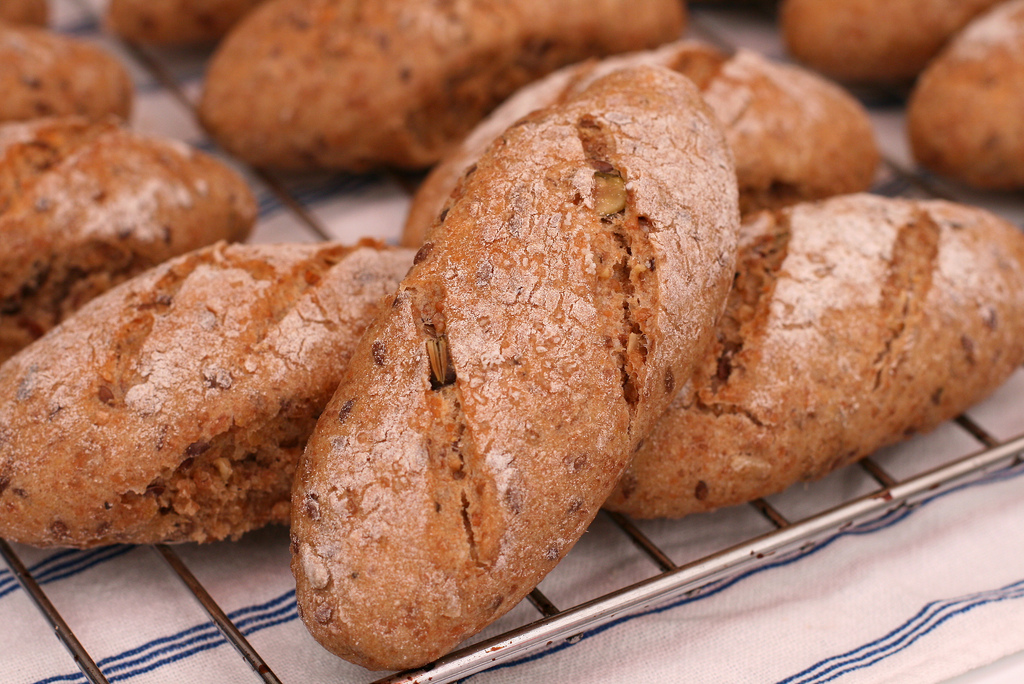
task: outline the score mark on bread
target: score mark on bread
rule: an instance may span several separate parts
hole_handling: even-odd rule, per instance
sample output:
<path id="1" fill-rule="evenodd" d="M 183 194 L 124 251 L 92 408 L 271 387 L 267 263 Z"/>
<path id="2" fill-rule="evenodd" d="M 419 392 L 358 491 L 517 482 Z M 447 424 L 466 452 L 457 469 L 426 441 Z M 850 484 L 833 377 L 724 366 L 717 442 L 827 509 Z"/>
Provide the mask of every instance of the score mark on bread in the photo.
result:
<path id="1" fill-rule="evenodd" d="M 339 380 L 356 341 L 385 295 L 393 291 L 411 261 L 412 252 L 373 245 L 226 245 L 222 243 L 169 261 L 94 299 L 58 329 L 0 366 L 0 483 L 0 537 L 29 544 L 86 547 L 104 544 L 209 541 L 233 537 L 271 522 L 288 522 L 291 481 L 300 451 Z M 333 414 L 342 421 L 353 406 L 348 403 Z"/>

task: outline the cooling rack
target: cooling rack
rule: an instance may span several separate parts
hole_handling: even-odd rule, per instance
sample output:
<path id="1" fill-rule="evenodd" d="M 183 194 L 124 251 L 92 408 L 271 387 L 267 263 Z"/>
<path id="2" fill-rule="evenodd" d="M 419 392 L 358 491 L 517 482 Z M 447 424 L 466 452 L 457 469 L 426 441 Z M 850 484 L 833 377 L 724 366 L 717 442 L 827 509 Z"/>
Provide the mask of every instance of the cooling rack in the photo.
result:
<path id="1" fill-rule="evenodd" d="M 762 567 L 820 547 L 850 529 L 918 506 L 921 502 L 978 481 L 1022 469 L 1024 415 L 1018 431 L 1001 424 L 998 437 L 973 415 L 962 415 L 942 428 L 948 445 L 927 469 L 889 468 L 893 459 L 883 453 L 848 468 L 839 477 L 858 484 L 842 488 L 842 495 L 782 511 L 773 499 L 754 501 L 748 509 L 761 523 L 746 525 L 740 535 L 728 535 L 681 560 L 676 547 L 663 541 L 666 523 L 645 523 L 603 511 L 595 522 L 595 541 L 651 569 L 627 572 L 598 585 L 595 595 L 567 602 L 550 596 L 546 586 L 558 587 L 558 568 L 523 604 L 476 641 L 422 669 L 385 676 L 376 682 L 454 682 L 481 671 L 520 661 L 537 652 L 561 648 L 634 615 L 682 603 Z M 287 593 L 261 606 L 267 609 L 257 620 L 253 611 L 225 610 L 193 567 L 195 558 L 188 547 L 115 548 L 87 558 L 51 552 L 32 564 L 23 559 L 33 551 L 0 541 L 0 551 L 12 575 L 81 670 L 41 681 L 102 682 L 125 680 L 142 670 L 131 659 L 95 658 L 48 594 L 49 583 L 89 565 L 114 558 L 141 565 L 157 560 L 195 600 L 210 621 L 190 639 L 194 649 L 233 645 L 249 681 L 282 682 L 251 639 L 262 627 L 289 622 L 298 627 L 293 596 Z M 408 198 L 418 179 L 403 175 L 301 178 L 281 177 L 241 167 L 256 187 L 262 212 L 256 240 L 353 240 L 364 233 L 366 216 L 372 210 L 378 237 L 395 239 Z M 56 0 L 57 24 L 63 30 L 103 42 L 132 65 L 140 95 L 134 123 L 137 128 L 180 138 L 216 153 L 197 126 L 194 107 L 205 53 L 152 50 L 113 41 L 98 31 L 100 0 Z M 916 171 L 908 157 L 902 133 L 903 92 L 858 93 L 870 108 L 886 158 L 874 191 L 891 196 L 951 198 L 985 205 L 1024 225 L 1024 201 L 998 196 L 978 196 Z M 696 9 L 692 18 L 692 32 L 727 49 L 744 46 L 784 59 L 771 25 L 771 2 L 741 12 Z M 278 532 L 256 543 L 269 545 L 279 559 L 287 557 L 287 539 Z M 150 659 L 144 667 L 151 671 L 190 651 L 180 651 L 173 657 Z M 1024 370 L 1012 390 L 1024 402 Z M 375 675 L 360 671 L 358 676 L 331 681 L 370 681 Z M 14 588 L 0 576 L 0 598 Z M 217 553 L 234 553 L 236 545 L 220 544 Z"/>

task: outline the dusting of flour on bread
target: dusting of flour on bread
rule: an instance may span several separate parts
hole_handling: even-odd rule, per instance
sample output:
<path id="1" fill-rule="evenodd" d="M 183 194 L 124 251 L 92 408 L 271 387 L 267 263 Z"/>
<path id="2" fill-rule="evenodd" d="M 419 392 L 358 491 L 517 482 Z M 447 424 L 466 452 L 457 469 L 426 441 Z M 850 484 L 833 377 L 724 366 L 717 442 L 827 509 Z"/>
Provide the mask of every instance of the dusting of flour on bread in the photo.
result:
<path id="1" fill-rule="evenodd" d="M 1024 2 L 1019 0 L 999 5 L 970 24 L 955 38 L 949 53 L 957 58 L 967 60 L 982 59 L 994 49 L 1011 46 L 1015 44 L 1024 44 Z"/>

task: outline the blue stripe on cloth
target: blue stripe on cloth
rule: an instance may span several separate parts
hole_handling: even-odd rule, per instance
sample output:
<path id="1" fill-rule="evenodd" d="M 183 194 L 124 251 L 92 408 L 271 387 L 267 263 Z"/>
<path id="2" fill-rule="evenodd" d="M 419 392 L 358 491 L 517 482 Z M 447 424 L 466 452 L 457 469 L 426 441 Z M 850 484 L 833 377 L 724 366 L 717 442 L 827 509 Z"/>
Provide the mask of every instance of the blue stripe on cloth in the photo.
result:
<path id="1" fill-rule="evenodd" d="M 567 641 L 524 657 L 496 665 L 487 671 L 492 671 L 514 667 L 539 660 L 564 650 L 613 628 L 639 618 L 663 613 L 685 605 L 711 597 L 751 577 L 767 571 L 790 565 L 815 554 L 826 548 L 839 539 L 848 536 L 860 536 L 884 530 L 897 524 L 925 506 L 956 492 L 986 484 L 1013 479 L 1024 475 L 1024 466 L 1018 465 L 996 471 L 976 480 L 956 486 L 908 506 L 901 506 L 887 512 L 878 518 L 845 529 L 809 548 L 801 548 L 774 561 L 731 577 L 704 585 L 680 600 L 655 608 L 628 615 L 582 633 L 571 642 Z M 470 675 L 459 682 L 467 682 L 476 675 Z"/>
<path id="2" fill-rule="evenodd" d="M 17 581 L 12 572 L 7 569 L 0 569 L 0 598 L 18 587 Z M 31 575 L 46 565 L 71 555 L 80 555 L 82 552 L 72 549 L 55 553 L 28 569 Z"/>
<path id="3" fill-rule="evenodd" d="M 65 34 L 80 36 L 98 34 L 101 30 L 100 21 L 94 17 L 82 18 L 78 23 L 65 26 L 56 27 L 56 31 Z"/>
<path id="4" fill-rule="evenodd" d="M 356 175 L 352 174 L 337 174 L 320 182 L 300 184 L 289 188 L 290 194 L 303 205 L 307 206 L 326 199 L 337 199 L 339 195 L 354 194 L 369 187 L 382 182 L 382 177 L 375 174 Z"/>
<path id="5" fill-rule="evenodd" d="M 803 684 L 828 682 L 850 672 L 868 667 L 904 650 L 951 618 L 968 612 L 980 606 L 1024 597 L 1024 579 L 1004 587 L 956 598 L 930 602 L 908 621 L 882 637 L 843 654 L 825 659 L 798 673 L 782 680 L 777 684 Z"/>
<path id="6" fill-rule="evenodd" d="M 128 666 L 140 665 L 156 656 L 189 646 L 203 639 L 216 638 L 220 637 L 220 632 L 212 622 L 207 622 L 182 631 L 168 637 L 162 637 L 125 652 L 105 658 L 97 663 L 101 668 L 108 668 L 112 672 L 117 672 Z M 294 600 L 294 589 L 265 603 L 247 607 L 229 613 L 228 617 L 244 635 L 250 625 L 277 618 L 284 612 L 296 610 Z M 249 615 L 258 613 L 248 618 L 240 619 L 244 615 Z M 283 608 L 278 607 L 284 604 Z"/>
<path id="7" fill-rule="evenodd" d="M 199 150 L 206 153 L 216 153 L 219 149 L 215 143 L 208 138 L 204 138 L 198 141 L 189 142 L 190 145 Z"/>
<path id="8" fill-rule="evenodd" d="M 290 195 L 303 206 L 308 207 L 323 200 L 336 199 L 343 195 L 354 194 L 381 181 L 380 176 L 371 175 L 360 176 L 338 175 L 317 184 L 308 184 L 294 187 L 289 190 Z M 257 193 L 258 213 L 261 219 L 283 208 L 283 204 L 272 191 L 261 191 Z"/>
<path id="9" fill-rule="evenodd" d="M 228 643 L 214 623 L 212 621 L 196 625 L 168 636 L 157 638 L 124 652 L 100 660 L 96 663 L 111 682 L 123 681 Z M 245 637 L 271 627 L 296 620 L 298 616 L 294 589 L 266 602 L 241 608 L 231 612 L 227 615 Z M 87 678 L 80 672 L 49 677 L 34 684 L 56 684 L 60 682 L 85 683 Z"/>
<path id="10" fill-rule="evenodd" d="M 95 549 L 90 551 L 68 550 L 56 553 L 28 568 L 29 572 L 39 584 L 43 585 L 73 576 L 132 551 L 135 547 L 126 544 Z M 21 587 L 12 573 L 6 569 L 0 571 L 0 599 Z"/>
<path id="11" fill-rule="evenodd" d="M 226 639 L 221 637 L 215 641 L 173 655 L 132 671 L 112 676 L 107 679 L 111 682 L 123 681 L 133 677 L 150 672 L 164 666 L 187 658 L 197 653 L 218 647 L 227 643 Z M 249 630 L 242 632 L 247 636 L 255 632 L 292 621 L 298 618 L 297 610 L 293 609 L 290 615 L 283 618 L 263 623 Z"/>
<path id="12" fill-rule="evenodd" d="M 137 81 L 133 84 L 136 98 L 142 98 L 152 96 L 156 94 L 166 93 L 168 96 L 175 97 L 175 95 L 165 87 L 163 83 L 155 80 L 145 80 L 141 81 Z"/>
<path id="13" fill-rule="evenodd" d="M 263 219 L 270 214 L 280 210 L 283 206 L 279 199 L 272 192 L 260 190 L 255 193 L 258 207 L 258 216 Z"/>
<path id="14" fill-rule="evenodd" d="M 818 543 L 781 556 L 774 561 L 731 577 L 713 582 L 672 603 L 623 617 L 585 632 L 571 643 L 566 642 L 531 655 L 495 666 L 492 670 L 504 669 L 539 660 L 637 618 L 662 613 L 718 594 L 748 578 L 764 572 L 789 565 L 818 553 L 843 537 L 871 534 L 892 527 L 930 503 L 962 490 L 993 482 L 1013 479 L 1024 475 L 1024 464 L 997 471 L 977 480 L 956 486 L 914 504 L 899 506 L 872 520 L 849 527 Z M 111 682 L 123 681 L 227 643 L 211 621 L 165 637 L 158 638 L 133 649 L 97 662 Z M 235 610 L 227 615 L 245 636 L 298 619 L 297 607 L 294 600 L 295 592 L 291 590 L 267 602 Z M 954 612 L 944 613 L 932 624 L 914 637 L 910 643 L 927 634 L 944 621 L 981 605 L 1011 597 L 1003 596 L 960 606 Z M 86 683 L 85 676 L 79 673 L 53 676 L 33 684 Z M 461 681 L 467 681 L 476 675 L 471 675 Z M 1024 580 L 1021 593 L 1024 598 Z"/>

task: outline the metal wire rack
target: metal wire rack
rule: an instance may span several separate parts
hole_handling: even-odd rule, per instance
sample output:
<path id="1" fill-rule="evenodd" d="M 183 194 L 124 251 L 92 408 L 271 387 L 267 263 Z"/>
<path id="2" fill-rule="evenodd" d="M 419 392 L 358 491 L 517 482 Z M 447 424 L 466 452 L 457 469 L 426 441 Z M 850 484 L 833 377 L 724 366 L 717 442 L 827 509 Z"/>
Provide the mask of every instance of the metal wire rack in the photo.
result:
<path id="1" fill-rule="evenodd" d="M 772 527 L 771 531 L 679 566 L 631 520 L 618 514 L 602 513 L 616 529 L 660 569 L 656 575 L 586 602 L 561 608 L 537 589 L 528 596 L 538 616 L 534 622 L 456 651 L 426 667 L 377 679 L 377 683 L 451 682 L 535 651 L 579 639 L 584 633 L 629 615 L 700 593 L 710 583 L 738 574 L 792 551 L 804 551 L 858 522 L 870 520 L 900 508 L 912 508 L 922 500 L 1002 469 L 1020 467 L 1024 450 L 1024 436 L 999 441 L 965 415 L 954 421 L 983 448 L 906 480 L 895 477 L 870 457 L 849 468 L 861 468 L 876 485 L 873 491 L 807 517 L 790 520 L 764 499 L 750 504 Z M 197 578 L 175 550 L 165 544 L 152 547 L 185 586 L 256 675 L 266 683 L 281 681 Z M 0 555 L 90 682 L 100 684 L 109 681 L 11 545 L 0 539 Z M 938 197 L 947 195 L 931 181 L 890 157 L 885 160 L 886 170 L 876 190 L 884 194 Z M 285 185 L 273 175 L 253 172 L 314 235 L 326 240 L 331 236 L 318 219 L 290 194 Z M 133 45 L 124 46 L 132 57 L 194 114 L 194 106 L 175 77 L 150 52 Z M 734 46 L 698 14 L 693 21 L 695 33 L 730 50 Z M 415 184 L 405 177 L 397 179 L 407 188 Z M 761 11 L 770 10 L 770 3 L 761 3 Z"/>

